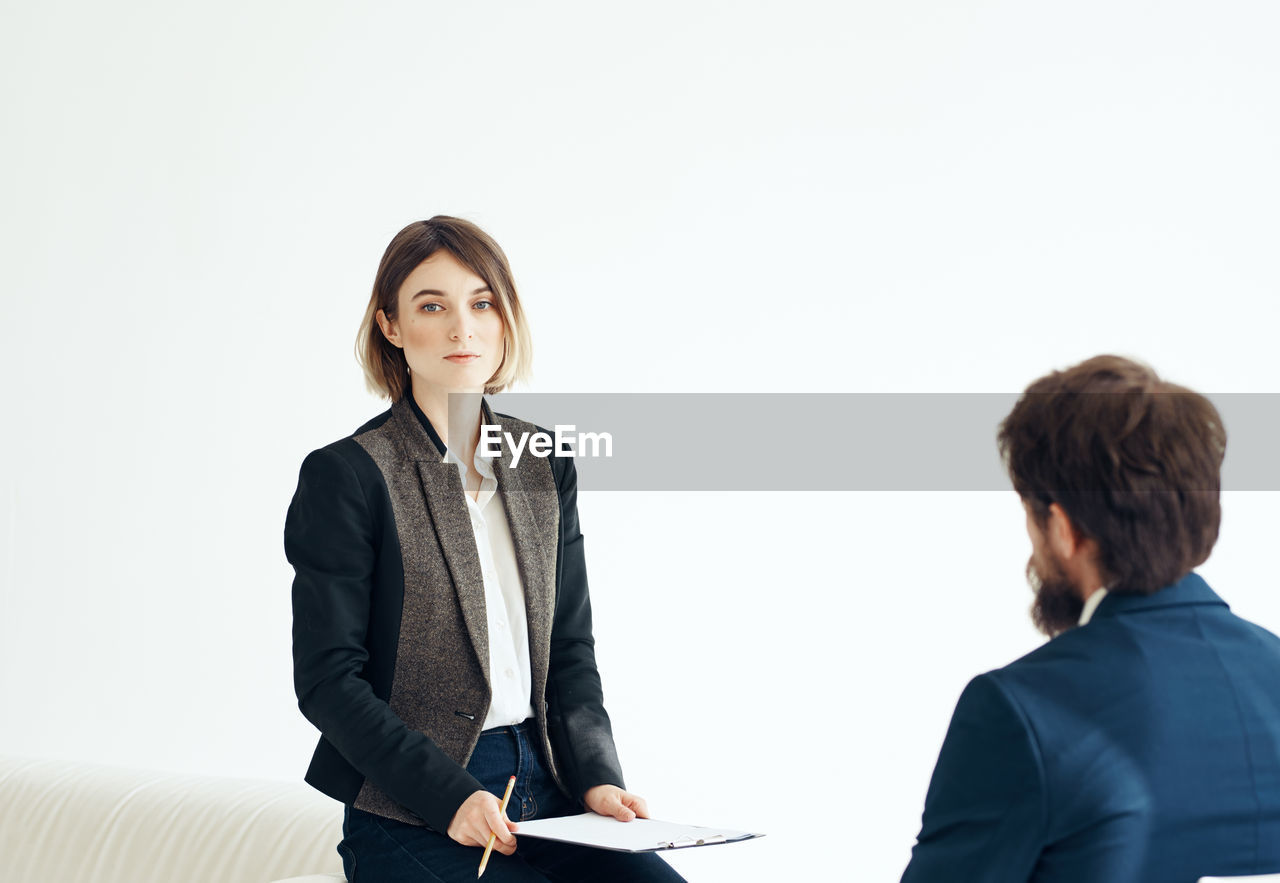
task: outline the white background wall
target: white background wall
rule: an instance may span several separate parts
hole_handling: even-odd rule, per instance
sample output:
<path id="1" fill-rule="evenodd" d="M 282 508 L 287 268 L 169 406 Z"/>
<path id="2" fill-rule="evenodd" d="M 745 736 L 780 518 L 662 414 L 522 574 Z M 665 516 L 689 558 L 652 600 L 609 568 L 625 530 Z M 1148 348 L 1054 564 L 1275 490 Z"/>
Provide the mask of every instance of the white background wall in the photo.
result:
<path id="1" fill-rule="evenodd" d="M 534 392 L 1016 391 L 1043 372 L 1107 350 L 1142 357 L 1170 378 L 1208 392 L 1276 392 L 1280 150 L 1278 13 L 1271 2 L 992 2 L 525 4 L 275 2 L 95 3 L 6 4 L 0 20 L 4 289 L 0 328 L 5 430 L 0 437 L 0 750 L 188 771 L 300 779 L 316 734 L 297 712 L 290 682 L 290 571 L 281 549 L 282 520 L 305 452 L 346 434 L 385 406 L 365 393 L 350 348 L 382 248 L 405 222 L 444 212 L 475 219 L 506 247 L 530 313 L 536 345 Z M 691 879 L 798 880 L 848 857 L 864 879 L 895 879 L 909 856 L 929 775 L 954 702 L 968 678 L 1032 649 L 1021 508 L 1006 493 L 584 494 L 582 505 L 604 681 L 630 783 L 664 817 L 766 830 L 764 841 L 676 856 Z M 1273 556 L 1276 494 L 1228 493 L 1221 542 L 1203 573 L 1243 614 L 1280 629 Z M 820 470 L 827 452 L 772 435 L 769 414 L 750 414 L 741 427 L 801 468 Z"/>

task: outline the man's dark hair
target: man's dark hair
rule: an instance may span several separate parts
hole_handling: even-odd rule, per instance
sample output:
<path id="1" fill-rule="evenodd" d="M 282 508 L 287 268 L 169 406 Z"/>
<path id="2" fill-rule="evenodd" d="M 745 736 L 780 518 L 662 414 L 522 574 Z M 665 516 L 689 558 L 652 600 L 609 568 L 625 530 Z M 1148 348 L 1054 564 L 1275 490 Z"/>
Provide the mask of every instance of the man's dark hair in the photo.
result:
<path id="1" fill-rule="evenodd" d="M 1044 529 L 1050 503 L 1058 502 L 1080 534 L 1098 542 L 1100 572 L 1111 591 L 1148 595 L 1174 582 L 1207 559 L 1218 536 L 1220 517 L 1220 471 L 1227 439 L 1219 413 L 1209 400 L 1193 391 L 1162 380 L 1149 367 L 1118 356 L 1102 355 L 1041 378 L 1030 385 L 998 429 L 998 446 L 1016 492 L 1026 501 L 1039 525 Z"/>

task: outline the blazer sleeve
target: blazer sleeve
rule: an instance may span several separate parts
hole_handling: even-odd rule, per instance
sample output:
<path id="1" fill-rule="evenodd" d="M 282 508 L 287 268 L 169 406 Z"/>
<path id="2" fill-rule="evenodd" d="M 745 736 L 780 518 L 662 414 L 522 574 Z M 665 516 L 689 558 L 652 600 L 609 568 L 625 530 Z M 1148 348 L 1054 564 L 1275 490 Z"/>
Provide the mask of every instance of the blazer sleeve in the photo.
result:
<path id="1" fill-rule="evenodd" d="M 360 674 L 369 656 L 365 643 L 377 560 L 378 524 L 355 469 L 338 450 L 331 447 L 312 452 L 302 464 L 298 486 L 286 516 L 285 552 L 296 573 L 292 589 L 294 682 L 301 712 L 355 769 L 437 831 L 444 832 L 460 804 L 482 785 L 424 734 L 407 726 Z"/>
<path id="2" fill-rule="evenodd" d="M 921 831 L 901 883 L 923 883 L 940 880 L 968 880 L 986 883 L 1024 883 L 1030 878 L 1042 847 L 1047 825 L 1046 792 L 1038 748 L 1020 710 L 990 673 L 971 680 L 957 704 L 927 793 Z"/>
<path id="3" fill-rule="evenodd" d="M 547 714 L 549 733 L 565 780 L 573 795 L 580 800 L 588 789 L 603 783 L 625 788 L 596 664 L 583 541 L 576 506 L 577 484 L 576 468 L 571 457 L 553 457 L 552 462 L 561 509 L 557 565 L 556 607 L 551 635 L 547 693 Z"/>

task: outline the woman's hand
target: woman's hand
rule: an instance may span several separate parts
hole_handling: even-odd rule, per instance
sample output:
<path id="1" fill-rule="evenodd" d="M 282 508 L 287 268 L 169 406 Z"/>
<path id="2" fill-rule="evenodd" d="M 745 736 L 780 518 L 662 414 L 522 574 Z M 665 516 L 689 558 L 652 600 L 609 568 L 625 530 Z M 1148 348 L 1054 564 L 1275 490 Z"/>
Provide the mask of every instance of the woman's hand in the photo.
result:
<path id="1" fill-rule="evenodd" d="M 615 818 L 621 821 L 629 821 L 635 818 L 649 818 L 646 802 L 643 798 L 610 784 L 593 786 L 584 794 L 584 801 L 589 809 L 598 814 Z"/>
<path id="2" fill-rule="evenodd" d="M 491 833 L 498 835 L 493 849 L 505 855 L 512 855 L 516 848 L 516 839 L 511 835 L 518 827 L 515 823 L 508 821 L 501 811 L 501 801 L 488 791 L 479 790 L 472 793 L 456 811 L 447 829 L 448 837 L 463 845 L 485 847 Z"/>

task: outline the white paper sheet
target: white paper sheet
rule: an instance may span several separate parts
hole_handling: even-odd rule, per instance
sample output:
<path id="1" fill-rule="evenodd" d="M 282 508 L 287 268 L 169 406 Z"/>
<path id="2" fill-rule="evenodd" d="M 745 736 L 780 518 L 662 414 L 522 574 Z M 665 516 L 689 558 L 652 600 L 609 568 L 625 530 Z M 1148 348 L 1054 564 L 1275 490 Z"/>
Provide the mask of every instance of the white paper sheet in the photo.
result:
<path id="1" fill-rule="evenodd" d="M 627 823 L 589 812 L 580 815 L 519 822 L 516 837 L 527 836 L 556 840 L 618 851 L 639 852 L 731 842 L 758 837 L 763 835 L 729 829 L 687 825 L 650 819 L 635 819 Z"/>

